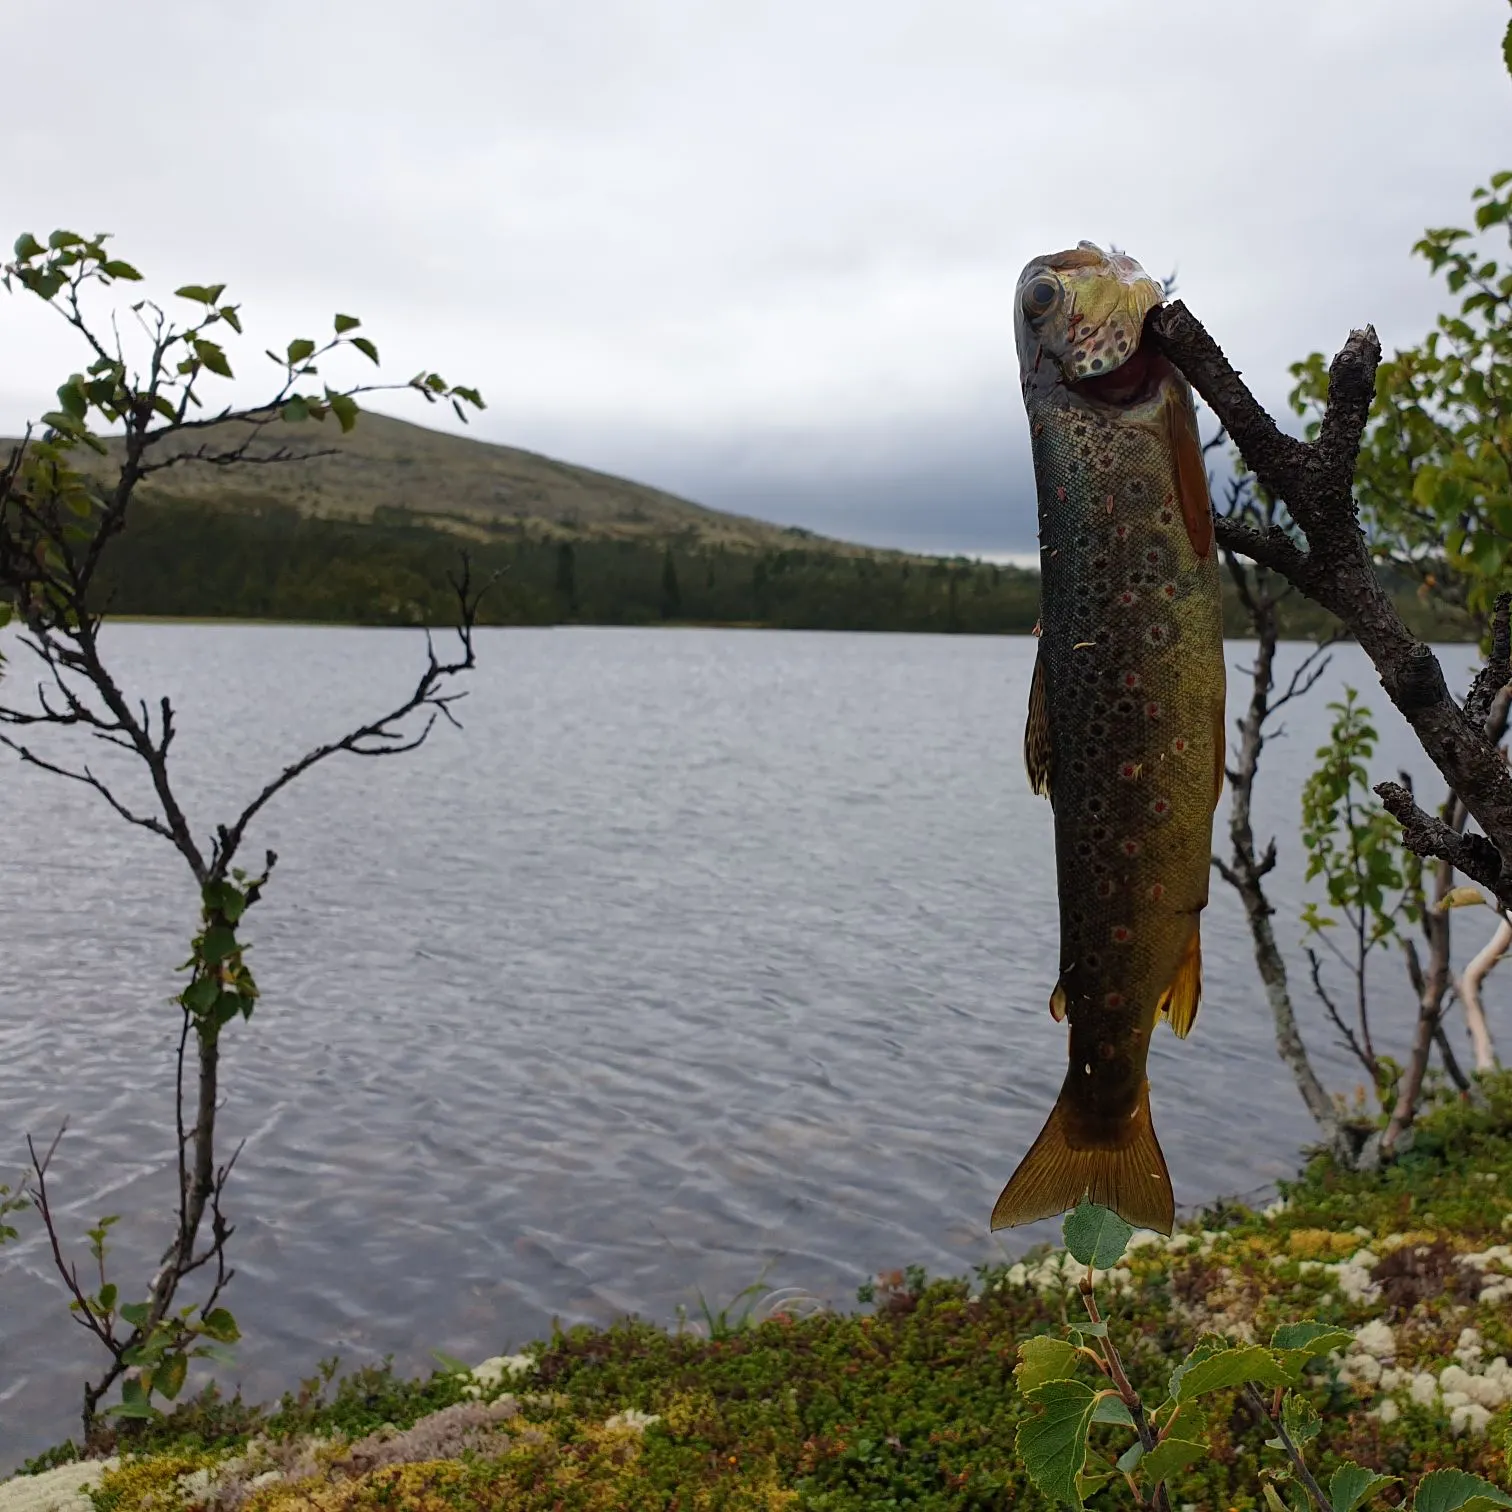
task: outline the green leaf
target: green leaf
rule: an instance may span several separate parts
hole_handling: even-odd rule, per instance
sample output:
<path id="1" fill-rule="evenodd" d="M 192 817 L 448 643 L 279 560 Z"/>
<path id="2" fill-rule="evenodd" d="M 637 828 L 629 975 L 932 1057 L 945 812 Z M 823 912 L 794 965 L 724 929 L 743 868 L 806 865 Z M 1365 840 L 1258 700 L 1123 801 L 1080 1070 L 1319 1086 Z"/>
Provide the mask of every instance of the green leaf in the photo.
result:
<path id="1" fill-rule="evenodd" d="M 376 367 L 380 361 L 378 351 L 374 343 L 366 337 L 352 337 L 351 344 L 365 355 Z"/>
<path id="2" fill-rule="evenodd" d="M 200 1014 L 207 1012 L 214 1004 L 219 992 L 219 985 L 215 978 L 207 975 L 198 977 L 187 987 L 181 996 L 181 1002 L 191 1013 Z"/>
<path id="3" fill-rule="evenodd" d="M 1503 60 L 1508 72 L 1512 75 L 1512 22 L 1509 23 L 1503 38 L 1502 49 Z"/>
<path id="4" fill-rule="evenodd" d="M 207 305 L 214 305 L 214 300 L 210 290 L 204 286 L 187 284 L 175 290 L 176 297 L 184 298 Z"/>
<path id="5" fill-rule="evenodd" d="M 241 1336 L 234 1319 L 226 1308 L 216 1307 L 202 1319 L 200 1326 L 204 1334 L 219 1342 L 228 1344 L 237 1342 Z"/>
<path id="6" fill-rule="evenodd" d="M 1158 1482 L 1167 1480 L 1200 1459 L 1208 1452 L 1206 1445 L 1194 1441 L 1175 1438 L 1166 1438 L 1159 1443 L 1141 1459 L 1140 1468 L 1152 1486 Z"/>
<path id="7" fill-rule="evenodd" d="M 82 385 L 82 380 L 76 376 L 57 389 L 58 399 L 63 410 L 79 422 L 83 422 L 86 417 L 88 404 Z"/>
<path id="8" fill-rule="evenodd" d="M 49 235 L 48 246 L 54 250 L 60 250 L 65 248 L 82 244 L 83 238 L 76 233 L 67 230 L 59 229 Z"/>
<path id="9" fill-rule="evenodd" d="M 107 1410 L 108 1414 L 131 1419 L 147 1419 L 155 1416 L 155 1410 L 150 1403 L 147 1388 L 139 1377 L 127 1377 L 122 1384 L 122 1401 Z"/>
<path id="10" fill-rule="evenodd" d="M 1181 1385 L 1187 1375 L 1200 1363 L 1216 1355 L 1228 1347 L 1226 1341 L 1218 1335 L 1210 1334 L 1200 1337 L 1198 1342 L 1179 1365 L 1173 1370 L 1169 1385 L 1169 1399 L 1173 1404 L 1182 1401 L 1180 1394 Z"/>
<path id="11" fill-rule="evenodd" d="M 45 250 L 41 243 L 37 241 L 32 232 L 21 233 L 13 247 L 14 256 L 19 260 L 27 260 L 42 254 Z"/>
<path id="12" fill-rule="evenodd" d="M 1132 1474 L 1136 1467 L 1140 1464 L 1145 1452 L 1143 1444 L 1136 1440 L 1117 1460 L 1117 1468 L 1125 1474 Z"/>
<path id="13" fill-rule="evenodd" d="M 1315 1438 L 1321 1430 L 1322 1424 L 1318 1412 L 1307 1398 L 1298 1395 L 1294 1392 L 1288 1392 L 1283 1400 L 1282 1415 L 1282 1426 L 1295 1444 L 1300 1447 Z M 1277 1443 L 1276 1447 L 1284 1447 Z"/>
<path id="14" fill-rule="evenodd" d="M 292 366 L 305 362 L 315 352 L 315 343 L 309 339 L 300 338 L 291 341 L 287 348 L 287 362 Z"/>
<path id="15" fill-rule="evenodd" d="M 202 338 L 193 338 L 192 344 L 198 359 L 209 371 L 226 378 L 233 377 L 232 370 L 222 348 L 215 342 Z"/>
<path id="16" fill-rule="evenodd" d="M 358 318 L 339 313 L 334 316 L 334 331 L 339 335 L 356 328 L 360 326 L 361 322 Z"/>
<path id="17" fill-rule="evenodd" d="M 99 1308 L 102 1312 L 109 1312 L 114 1309 L 118 1294 L 118 1289 L 115 1283 L 105 1283 L 101 1288 L 97 1299 Z"/>
<path id="18" fill-rule="evenodd" d="M 1104 1270 L 1111 1269 L 1122 1256 L 1133 1231 L 1132 1226 L 1106 1208 L 1092 1203 L 1082 1203 L 1067 1216 L 1063 1225 L 1063 1237 L 1067 1249 L 1078 1262 Z"/>
<path id="19" fill-rule="evenodd" d="M 1041 1412 L 1020 1424 L 1015 1439 L 1016 1451 L 1032 1481 L 1046 1496 L 1079 1508 L 1082 1504 L 1075 1482 L 1086 1461 L 1087 1437 L 1098 1397 L 1094 1389 L 1077 1380 L 1057 1380 L 1037 1387 L 1029 1398 Z"/>
<path id="20" fill-rule="evenodd" d="M 218 312 L 222 319 L 238 334 L 242 334 L 242 327 L 237 306 L 226 305 L 219 308 Z"/>
<path id="21" fill-rule="evenodd" d="M 106 260 L 102 265 L 102 271 L 107 275 L 113 278 L 129 281 L 141 281 L 142 276 L 136 268 L 127 261 L 116 259 Z"/>
<path id="22" fill-rule="evenodd" d="M 309 406 L 306 400 L 301 396 L 295 395 L 284 404 L 281 411 L 281 417 L 285 422 L 294 423 L 304 422 L 311 418 Z"/>
<path id="23" fill-rule="evenodd" d="M 1512 1498 L 1482 1478 L 1458 1469 L 1442 1469 L 1426 1473 L 1419 1482 L 1413 1502 L 1414 1512 L 1488 1512 L 1497 1507 L 1512 1507 Z"/>
<path id="24" fill-rule="evenodd" d="M 343 433 L 348 433 L 356 426 L 360 411 L 357 402 L 349 395 L 337 393 L 330 393 L 329 400 L 331 411 L 336 415 Z"/>
<path id="25" fill-rule="evenodd" d="M 1023 1340 L 1018 1347 L 1019 1361 L 1014 1370 L 1015 1381 L 1021 1393 L 1025 1394 L 1050 1381 L 1066 1379 L 1074 1375 L 1077 1361 L 1077 1350 L 1070 1342 L 1050 1335 L 1042 1335 Z"/>
<path id="26" fill-rule="evenodd" d="M 174 1400 L 183 1386 L 187 1371 L 188 1360 L 184 1353 L 180 1352 L 170 1356 L 156 1373 L 155 1380 L 156 1389 L 168 1400 Z"/>
<path id="27" fill-rule="evenodd" d="M 141 1328 L 146 1325 L 150 1312 L 150 1304 L 143 1302 L 122 1304 L 119 1309 L 121 1317 L 134 1328 Z"/>
<path id="28" fill-rule="evenodd" d="M 1135 1429 L 1136 1425 L 1130 1411 L 1115 1391 L 1105 1391 L 1099 1398 L 1093 1414 L 1093 1422 L 1117 1425 Z"/>
<path id="29" fill-rule="evenodd" d="M 206 930 L 202 936 L 198 952 L 200 958 L 208 964 L 218 964 L 237 949 L 237 942 L 234 932 L 225 926 L 215 925 Z"/>
<path id="30" fill-rule="evenodd" d="M 1292 1377 L 1270 1351 L 1261 1346 L 1224 1349 L 1193 1365 L 1183 1375 L 1175 1391 L 1176 1401 L 1186 1401 L 1209 1392 L 1251 1383 L 1273 1387 L 1292 1384 Z"/>
<path id="31" fill-rule="evenodd" d="M 1334 1473 L 1329 1482 L 1329 1495 L 1332 1512 L 1354 1512 L 1363 1502 L 1377 1494 L 1387 1486 L 1398 1482 L 1398 1477 L 1377 1474 L 1347 1460 Z"/>

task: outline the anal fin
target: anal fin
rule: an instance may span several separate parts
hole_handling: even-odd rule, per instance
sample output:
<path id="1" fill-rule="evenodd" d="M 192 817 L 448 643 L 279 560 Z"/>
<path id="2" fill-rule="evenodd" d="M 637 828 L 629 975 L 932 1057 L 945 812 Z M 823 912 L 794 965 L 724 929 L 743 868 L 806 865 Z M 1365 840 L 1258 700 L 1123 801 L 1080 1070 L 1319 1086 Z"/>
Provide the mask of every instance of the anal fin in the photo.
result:
<path id="1" fill-rule="evenodd" d="M 1047 697 L 1041 656 L 1037 651 L 1030 692 L 1028 714 L 1024 740 L 1025 763 L 1032 791 L 1047 797 L 1051 797 L 1051 763 L 1052 749 Z"/>
<path id="2" fill-rule="evenodd" d="M 1200 931 L 1195 921 L 1190 936 L 1171 983 L 1161 997 L 1157 1007 L 1157 1017 L 1167 1019 L 1178 1037 L 1187 1038 L 1195 1021 L 1201 998 L 1202 977 Z"/>

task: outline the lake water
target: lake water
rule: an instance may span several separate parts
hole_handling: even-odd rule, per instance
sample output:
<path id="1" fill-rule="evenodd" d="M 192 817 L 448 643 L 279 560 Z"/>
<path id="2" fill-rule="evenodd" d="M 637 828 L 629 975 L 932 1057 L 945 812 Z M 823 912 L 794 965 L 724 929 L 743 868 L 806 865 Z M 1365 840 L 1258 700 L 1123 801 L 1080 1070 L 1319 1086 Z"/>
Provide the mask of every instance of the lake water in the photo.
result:
<path id="1" fill-rule="evenodd" d="M 483 632 L 460 733 L 443 726 L 421 752 L 391 761 L 331 760 L 264 811 L 246 858 L 276 848 L 280 866 L 247 927 L 263 1003 L 224 1037 L 222 1148 L 247 1140 L 228 1195 L 236 1276 L 227 1297 L 245 1336 L 221 1382 L 269 1399 L 335 1352 L 350 1366 L 391 1353 L 406 1370 L 427 1368 L 433 1348 L 476 1361 L 574 1322 L 723 1301 L 754 1280 L 805 1287 L 844 1307 L 870 1271 L 915 1262 L 953 1274 L 1051 1235 L 1053 1224 L 990 1237 L 990 1204 L 1046 1114 L 1065 1067 L 1065 1038 L 1045 1009 L 1057 951 L 1050 808 L 1027 790 L 1019 750 L 1034 643 L 1029 639 L 568 628 Z M 0 856 L 0 1181 L 22 1171 L 26 1131 L 45 1139 L 68 1117 L 52 1180 L 67 1239 L 86 1266 L 85 1227 L 102 1213 L 123 1213 L 113 1274 L 137 1294 L 162 1248 L 172 1191 L 171 1101 L 175 975 L 196 915 L 184 864 L 163 840 L 125 826 L 85 789 L 13 763 L 0 767 L 5 843 Z M 133 693 L 175 700 L 181 785 L 202 838 L 294 755 L 403 696 L 424 654 L 415 632 L 278 627 L 119 625 L 106 638 Z M 1217 878 L 1205 930 L 1207 1003 L 1188 1043 L 1160 1034 L 1152 1055 L 1155 1116 L 1182 1205 L 1256 1189 L 1290 1171 L 1311 1127 L 1277 1056 L 1241 913 Z M 22 1240 L 0 1250 L 0 1471 L 76 1430 L 80 1379 L 96 1362 L 61 1293 L 31 1214 L 21 1214 Z M 1352 646 L 1265 754 L 1259 832 L 1281 834 L 1277 934 L 1299 963 L 1297 793 L 1328 724 L 1324 700 L 1352 680 L 1380 713 L 1383 776 L 1406 764 L 1431 794 L 1439 784 Z M 1299 989 L 1311 1045 L 1339 1088 L 1359 1082 Z M 143 780 L 99 747 L 87 759 L 148 808 Z M 1388 1020 L 1411 1012 L 1394 960 L 1380 972 Z M 1451 683 L 1464 686 L 1473 648 L 1443 652 Z M 1231 705 L 1247 697 L 1247 677 L 1232 674 Z M 28 673 L 12 642 L 11 688 Z"/>

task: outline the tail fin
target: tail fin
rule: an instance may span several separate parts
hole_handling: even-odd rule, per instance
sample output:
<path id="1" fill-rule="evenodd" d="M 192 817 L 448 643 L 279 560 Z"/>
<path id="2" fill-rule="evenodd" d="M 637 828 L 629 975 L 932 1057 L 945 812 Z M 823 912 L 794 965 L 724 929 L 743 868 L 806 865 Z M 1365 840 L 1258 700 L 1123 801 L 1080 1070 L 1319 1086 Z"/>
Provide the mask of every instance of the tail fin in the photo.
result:
<path id="1" fill-rule="evenodd" d="M 1124 1124 L 1122 1142 L 1116 1146 L 1081 1144 L 1073 1138 L 1073 1120 L 1068 1097 L 1069 1082 L 1063 1089 L 1042 1131 L 1000 1195 L 992 1213 L 991 1228 L 995 1230 L 1058 1215 L 1086 1200 L 1108 1207 L 1132 1225 L 1170 1234 L 1174 1220 L 1174 1197 L 1168 1171 L 1154 1131 L 1150 1113 L 1148 1082 L 1143 1085 L 1135 1115 Z"/>

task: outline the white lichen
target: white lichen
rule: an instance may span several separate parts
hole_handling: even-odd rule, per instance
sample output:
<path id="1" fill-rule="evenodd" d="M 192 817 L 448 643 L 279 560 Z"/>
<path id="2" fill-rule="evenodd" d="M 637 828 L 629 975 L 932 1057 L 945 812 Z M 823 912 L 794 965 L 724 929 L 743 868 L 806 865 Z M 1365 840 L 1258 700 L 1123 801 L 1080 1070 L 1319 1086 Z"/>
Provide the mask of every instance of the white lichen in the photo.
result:
<path id="1" fill-rule="evenodd" d="M 74 1462 L 34 1476 L 18 1475 L 0 1484 L 0 1512 L 92 1512 L 93 1502 L 87 1493 L 89 1488 L 97 1485 L 107 1471 L 117 1468 L 119 1461 L 113 1457 L 105 1460 L 90 1460 Z"/>
<path id="2" fill-rule="evenodd" d="M 508 1380 L 530 1373 L 535 1367 L 534 1359 L 525 1353 L 515 1355 L 491 1357 L 473 1368 L 463 1388 L 464 1394 L 476 1399 Z"/>

